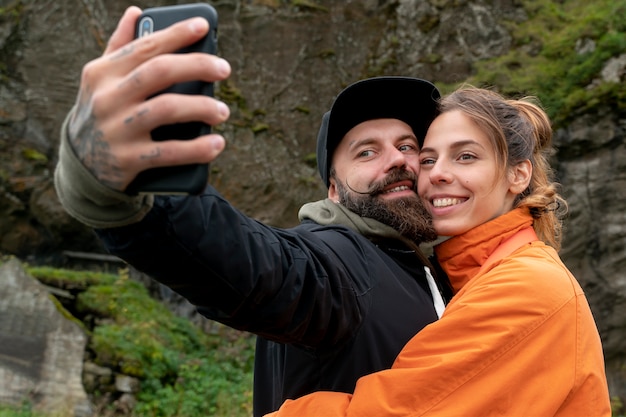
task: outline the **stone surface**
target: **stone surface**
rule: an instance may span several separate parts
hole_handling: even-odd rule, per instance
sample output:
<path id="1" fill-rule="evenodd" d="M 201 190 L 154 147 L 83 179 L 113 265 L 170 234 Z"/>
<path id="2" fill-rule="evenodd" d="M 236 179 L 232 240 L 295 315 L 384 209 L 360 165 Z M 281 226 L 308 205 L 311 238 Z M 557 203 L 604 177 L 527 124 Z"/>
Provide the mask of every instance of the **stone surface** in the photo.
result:
<path id="1" fill-rule="evenodd" d="M 91 407 L 83 387 L 81 375 L 86 336 L 79 326 L 62 315 L 49 295 L 48 291 L 37 281 L 26 273 L 18 260 L 12 260 L 0 266 L 0 403 L 19 405 L 25 400 L 31 401 L 36 409 L 59 413 L 68 417 L 87 417 L 91 415 Z"/>

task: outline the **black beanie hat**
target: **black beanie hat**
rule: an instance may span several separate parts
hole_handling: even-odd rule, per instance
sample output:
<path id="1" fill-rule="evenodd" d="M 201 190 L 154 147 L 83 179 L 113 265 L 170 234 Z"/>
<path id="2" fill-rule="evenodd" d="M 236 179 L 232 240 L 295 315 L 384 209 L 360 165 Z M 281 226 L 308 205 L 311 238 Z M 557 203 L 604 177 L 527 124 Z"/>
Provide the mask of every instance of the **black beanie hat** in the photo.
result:
<path id="1" fill-rule="evenodd" d="M 317 141 L 317 162 L 320 175 L 327 187 L 331 184 L 328 179 L 334 151 L 347 132 L 357 125 L 365 121 L 384 118 L 398 119 L 408 124 L 414 132 L 421 146 L 428 127 L 437 114 L 437 104 L 440 94 L 436 87 L 431 83 L 421 79 L 409 77 L 386 76 L 366 79 L 353 83 L 342 91 L 336 98 L 330 110 L 324 114 Z"/>

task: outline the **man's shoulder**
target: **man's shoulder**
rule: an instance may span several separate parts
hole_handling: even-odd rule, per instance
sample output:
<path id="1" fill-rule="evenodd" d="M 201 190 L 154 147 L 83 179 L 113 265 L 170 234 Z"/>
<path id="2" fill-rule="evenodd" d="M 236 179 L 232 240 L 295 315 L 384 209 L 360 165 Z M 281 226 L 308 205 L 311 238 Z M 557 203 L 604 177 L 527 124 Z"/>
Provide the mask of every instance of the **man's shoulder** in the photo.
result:
<path id="1" fill-rule="evenodd" d="M 357 240 L 361 241 L 364 240 L 370 242 L 365 236 L 351 228 L 340 224 L 321 224 L 309 219 L 305 219 L 298 225 L 292 229 L 296 233 L 304 235 L 308 235 L 317 239 L 326 240 Z"/>
<path id="2" fill-rule="evenodd" d="M 394 259 L 403 259 L 407 262 L 413 263 L 416 259 L 414 250 L 410 248 L 400 239 L 387 238 L 383 238 L 376 236 L 367 236 L 347 226 L 339 224 L 319 224 L 312 220 L 306 219 L 292 230 L 310 242 L 316 242 L 320 245 L 330 248 L 335 252 L 343 254 L 350 252 L 358 252 L 364 257 L 370 257 L 378 259 L 382 256 Z"/>

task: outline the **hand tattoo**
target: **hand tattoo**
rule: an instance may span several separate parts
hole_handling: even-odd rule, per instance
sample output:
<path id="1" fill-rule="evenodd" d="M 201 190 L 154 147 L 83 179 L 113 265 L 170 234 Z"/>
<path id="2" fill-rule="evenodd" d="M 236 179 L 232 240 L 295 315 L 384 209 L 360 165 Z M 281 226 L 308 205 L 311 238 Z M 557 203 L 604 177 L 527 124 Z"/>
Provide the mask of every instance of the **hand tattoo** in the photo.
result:
<path id="1" fill-rule="evenodd" d="M 122 171 L 116 158 L 111 152 L 109 143 L 104 138 L 104 134 L 98 127 L 98 123 L 97 118 L 93 112 L 90 92 L 88 89 L 81 92 L 76 110 L 70 121 L 68 130 L 69 140 L 74 151 L 85 167 L 103 184 L 111 188 L 118 190 L 122 190 L 124 185 Z"/>

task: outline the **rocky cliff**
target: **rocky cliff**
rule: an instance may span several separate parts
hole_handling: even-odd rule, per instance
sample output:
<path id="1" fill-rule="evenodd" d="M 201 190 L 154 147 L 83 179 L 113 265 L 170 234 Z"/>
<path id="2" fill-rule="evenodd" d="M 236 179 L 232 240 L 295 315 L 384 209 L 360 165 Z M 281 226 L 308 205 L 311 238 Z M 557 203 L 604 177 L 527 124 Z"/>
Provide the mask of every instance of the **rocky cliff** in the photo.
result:
<path id="1" fill-rule="evenodd" d="M 486 83 L 508 93 L 536 94 L 546 104 L 555 121 L 558 151 L 553 160 L 570 207 L 562 257 L 586 290 L 603 339 L 612 394 L 626 397 L 626 214 L 626 73 L 625 1 L 586 1 L 461 0 L 222 0 L 213 2 L 219 13 L 220 54 L 230 61 L 234 70 L 231 79 L 218 85 L 217 94 L 231 105 L 232 119 L 220 128 L 228 141 L 227 151 L 212 166 L 211 181 L 240 209 L 258 219 L 281 227 L 295 224 L 297 208 L 306 201 L 326 195 L 315 169 L 314 146 L 319 120 L 337 92 L 354 80 L 375 75 L 412 75 L 432 80 L 445 90 L 461 82 Z M 62 2 L 31 0 L 8 0 L 0 10 L 0 251 L 29 259 L 53 259 L 63 250 L 101 250 L 89 231 L 71 219 L 60 208 L 50 181 L 56 160 L 59 126 L 74 101 L 82 64 L 99 55 L 128 1 L 69 0 Z M 143 8 L 173 2 L 137 0 L 136 4 Z"/>

